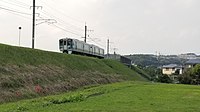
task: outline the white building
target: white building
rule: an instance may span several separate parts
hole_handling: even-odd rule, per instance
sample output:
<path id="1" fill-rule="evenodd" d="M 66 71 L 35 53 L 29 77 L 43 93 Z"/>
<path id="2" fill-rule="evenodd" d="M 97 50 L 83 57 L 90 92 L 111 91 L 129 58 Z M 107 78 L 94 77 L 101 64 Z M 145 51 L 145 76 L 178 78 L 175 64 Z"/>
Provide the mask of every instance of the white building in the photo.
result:
<path id="1" fill-rule="evenodd" d="M 180 75 L 178 74 L 183 74 L 183 67 L 181 66 L 179 66 L 175 64 L 171 64 L 169 65 L 164 65 L 162 68 L 162 73 L 169 76 L 175 74 Z"/>

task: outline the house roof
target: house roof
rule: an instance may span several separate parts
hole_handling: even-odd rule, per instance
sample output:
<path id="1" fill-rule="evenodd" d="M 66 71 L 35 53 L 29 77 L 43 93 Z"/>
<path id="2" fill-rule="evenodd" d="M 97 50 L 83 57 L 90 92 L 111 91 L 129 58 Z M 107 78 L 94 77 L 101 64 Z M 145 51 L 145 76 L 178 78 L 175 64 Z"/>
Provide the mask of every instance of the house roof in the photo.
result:
<path id="1" fill-rule="evenodd" d="M 183 67 L 176 64 L 170 64 L 168 65 L 163 65 L 162 69 L 163 68 L 181 68 Z"/>
<path id="2" fill-rule="evenodd" d="M 191 59 L 187 61 L 186 64 L 200 64 L 200 59 Z"/>

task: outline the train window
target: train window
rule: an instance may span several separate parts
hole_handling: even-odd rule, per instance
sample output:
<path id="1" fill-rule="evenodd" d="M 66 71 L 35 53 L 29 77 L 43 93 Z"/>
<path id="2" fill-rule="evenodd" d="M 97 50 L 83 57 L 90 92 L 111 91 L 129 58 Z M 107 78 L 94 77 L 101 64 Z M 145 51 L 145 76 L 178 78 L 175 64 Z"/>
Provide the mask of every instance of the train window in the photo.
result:
<path id="1" fill-rule="evenodd" d="M 62 46 L 63 46 L 63 42 L 62 38 L 59 42 L 59 45 Z"/>
<path id="2" fill-rule="evenodd" d="M 64 45 L 66 45 L 66 41 L 64 41 Z"/>
<path id="3" fill-rule="evenodd" d="M 77 49 L 77 42 L 73 43 L 75 44 L 75 49 Z"/>
<path id="4" fill-rule="evenodd" d="M 73 44 L 71 39 L 68 39 L 67 42 L 68 49 L 71 49 Z"/>

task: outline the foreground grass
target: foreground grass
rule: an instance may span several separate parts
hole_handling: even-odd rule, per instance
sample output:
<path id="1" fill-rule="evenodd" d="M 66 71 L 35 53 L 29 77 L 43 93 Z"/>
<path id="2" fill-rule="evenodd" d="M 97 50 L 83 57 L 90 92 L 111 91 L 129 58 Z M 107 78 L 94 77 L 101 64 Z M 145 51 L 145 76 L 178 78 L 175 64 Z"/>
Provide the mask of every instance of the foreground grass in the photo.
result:
<path id="1" fill-rule="evenodd" d="M 69 55 L 61 53 L 58 53 L 26 48 L 10 46 L 1 44 L 0 45 L 0 103 L 15 101 L 23 99 L 27 99 L 34 98 L 42 96 L 52 95 L 68 91 L 77 89 L 87 85 L 104 84 L 131 80 L 140 81 L 147 81 L 142 76 L 129 68 L 125 66 L 121 63 L 117 61 L 112 60 L 100 59 L 90 57 L 75 55 Z M 40 87 L 40 91 L 37 90 L 36 87 Z"/>
<path id="2" fill-rule="evenodd" d="M 101 86 L 92 87 L 64 94 L 36 99 L 21 101 L 15 103 L 11 103 L 5 104 L 0 105 L 0 112 L 11 112 L 15 111 L 18 112 L 22 111 L 35 112 L 56 112 L 79 111 L 110 111 L 115 112 L 117 111 L 122 112 L 120 111 L 128 112 L 132 111 L 139 112 L 137 111 L 148 112 L 189 112 L 187 111 L 195 112 L 199 111 L 200 107 L 200 86 L 175 85 L 161 84 L 157 84 L 138 82 L 122 82 L 124 83 L 119 83 Z"/>

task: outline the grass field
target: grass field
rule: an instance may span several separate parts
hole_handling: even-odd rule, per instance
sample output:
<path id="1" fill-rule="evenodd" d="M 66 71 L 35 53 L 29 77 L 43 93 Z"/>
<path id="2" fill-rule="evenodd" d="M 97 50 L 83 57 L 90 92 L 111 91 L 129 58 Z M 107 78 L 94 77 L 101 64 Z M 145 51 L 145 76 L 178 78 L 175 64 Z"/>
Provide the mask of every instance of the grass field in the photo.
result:
<path id="1" fill-rule="evenodd" d="M 77 91 L 63 94 L 54 96 L 50 96 L 37 99 L 27 100 L 17 102 L 13 103 L 4 104 L 0 105 L 0 112 L 18 112 L 22 111 L 33 112 L 57 112 L 84 111 L 86 112 L 91 111 L 95 111 L 128 112 L 199 112 L 200 108 L 200 87 L 198 86 L 179 85 L 163 84 L 158 84 L 143 82 L 121 82 L 123 83 L 118 83 L 107 85 L 90 87 L 86 87 Z"/>
<path id="2" fill-rule="evenodd" d="M 72 90 L 74 90 L 87 85 L 102 84 L 106 84 L 110 83 L 130 80 L 145 81 L 145 79 L 139 74 L 117 61 L 112 60 L 100 59 L 90 57 L 75 55 L 67 55 L 67 54 L 51 52 L 34 49 L 24 48 L 11 46 L 0 44 L 0 89 L 0 103 L 15 101 L 23 99 L 27 99 L 34 98 L 41 96 L 53 95 L 56 94 Z M 40 87 L 40 91 L 37 90 L 36 87 Z"/>

